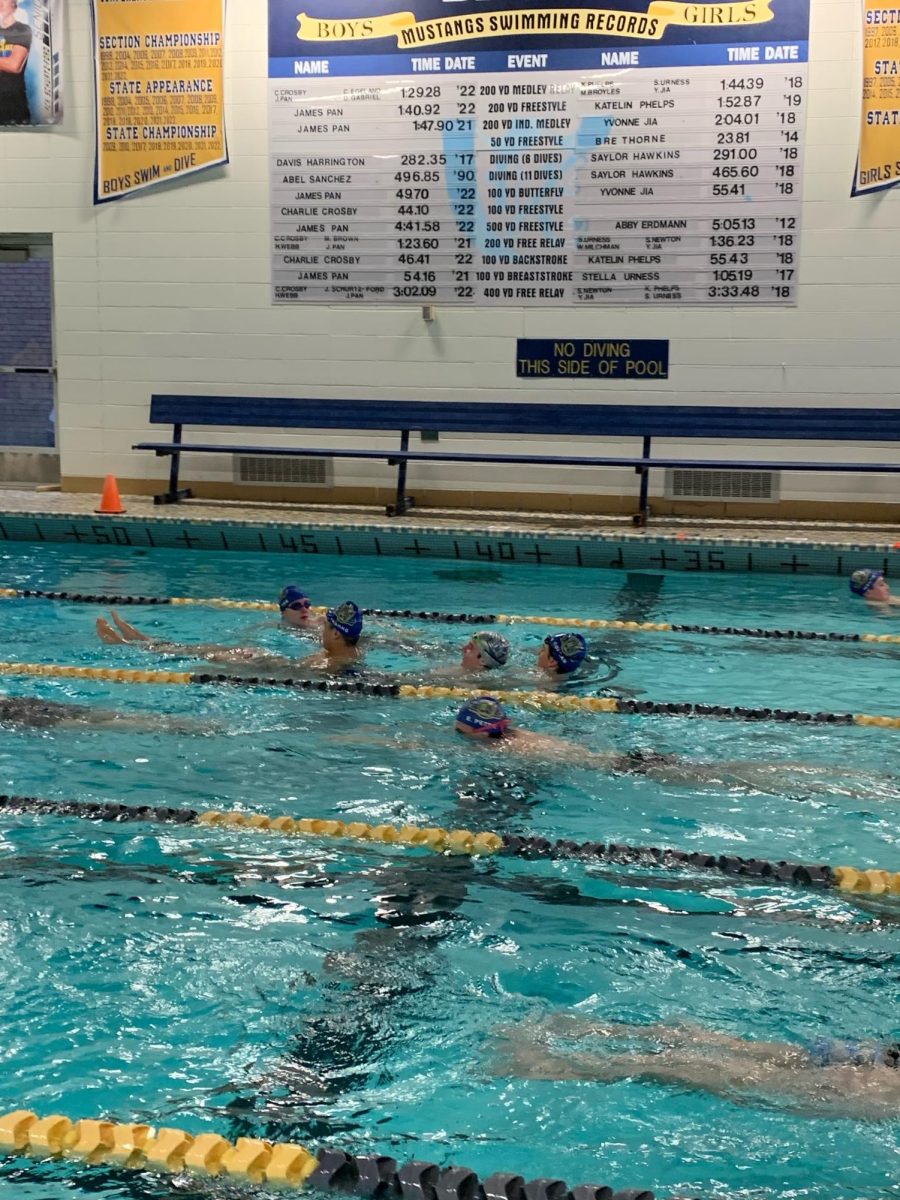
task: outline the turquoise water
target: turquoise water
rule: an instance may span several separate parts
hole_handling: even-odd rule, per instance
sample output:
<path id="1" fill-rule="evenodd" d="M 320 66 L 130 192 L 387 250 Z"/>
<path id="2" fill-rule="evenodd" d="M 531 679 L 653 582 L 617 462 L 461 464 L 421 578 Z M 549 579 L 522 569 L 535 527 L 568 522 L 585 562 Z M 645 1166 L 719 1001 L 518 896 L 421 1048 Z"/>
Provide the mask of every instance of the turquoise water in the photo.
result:
<path id="1" fill-rule="evenodd" d="M 461 860 L 210 828 L 95 824 L 74 818 L 0 814 L 0 973 L 4 997 L 0 1109 L 21 1107 L 302 1141 L 496 1171 L 652 1188 L 661 1196 L 862 1198 L 898 1196 L 896 1124 L 818 1115 L 778 1098 L 725 1097 L 648 1082 L 522 1079 L 497 1074 L 498 1031 L 569 1012 L 631 1023 L 681 1020 L 761 1040 L 843 1037 L 896 1038 L 900 903 L 565 863 Z M 500 757 L 451 733 L 453 704 L 202 687 L 158 687 L 8 678 L 8 692 L 207 719 L 228 732 L 205 736 L 99 730 L 0 731 L 0 792 L 441 825 L 868 865 L 900 865 L 895 731 L 576 714 L 520 713 L 521 724 L 600 749 L 654 748 L 702 760 L 753 764 L 743 784 L 674 784 Z M 564 615 L 848 631 L 900 631 L 847 594 L 844 581 L 757 576 L 651 576 L 407 560 L 126 552 L 19 546 L 4 553 L 0 585 L 85 592 L 270 598 L 290 580 L 328 604 L 352 597 L 365 606 Z M 900 704 L 886 684 L 897 649 L 618 632 L 592 638 L 595 658 L 581 692 L 606 684 L 647 698 L 898 713 Z M 140 648 L 101 646 L 93 629 L 99 606 L 3 600 L 5 660 L 157 666 Z M 190 641 L 258 642 L 287 655 L 313 648 L 253 612 L 127 607 L 125 616 L 153 635 Z M 0 1196 L 173 1196 L 169 1182 L 12 1159 L 0 1166 Z M 381 631 L 389 643 L 371 654 L 374 667 L 422 677 L 430 662 L 454 658 L 469 627 L 402 622 Z M 546 630 L 516 624 L 508 679 L 523 679 Z M 177 1190 L 181 1196 L 222 1193 L 209 1183 Z"/>

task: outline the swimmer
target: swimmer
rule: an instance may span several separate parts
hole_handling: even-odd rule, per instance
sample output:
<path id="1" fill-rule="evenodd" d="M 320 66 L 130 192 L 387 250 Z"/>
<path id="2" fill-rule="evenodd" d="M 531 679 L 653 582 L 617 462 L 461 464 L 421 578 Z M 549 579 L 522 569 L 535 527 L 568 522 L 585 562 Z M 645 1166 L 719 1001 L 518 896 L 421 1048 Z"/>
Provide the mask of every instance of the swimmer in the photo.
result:
<path id="1" fill-rule="evenodd" d="M 427 680 L 466 678 L 502 668 L 507 664 L 510 652 L 510 644 L 505 637 L 492 631 L 481 631 L 472 635 L 462 648 L 460 662 L 442 666 L 428 672 Z"/>
<path id="2" fill-rule="evenodd" d="M 206 734 L 225 731 L 213 723 L 187 717 L 182 718 L 152 713 L 127 713 L 79 704 L 64 703 L 32 697 L 0 696 L 0 727 L 17 729 L 82 728 L 89 726 L 121 731 L 171 732 L 186 734 Z"/>
<path id="3" fill-rule="evenodd" d="M 872 568 L 861 568 L 852 572 L 849 579 L 850 592 L 862 598 L 871 604 L 888 607 L 900 605 L 900 597 L 893 597 L 883 571 Z"/>
<path id="4" fill-rule="evenodd" d="M 361 650 L 358 644 L 363 625 L 362 612 L 354 602 L 347 601 L 336 609 L 329 609 L 321 626 L 322 650 L 299 660 L 287 658 L 258 647 L 225 647 L 213 644 L 188 645 L 150 638 L 124 620 L 115 610 L 110 611 L 115 628 L 104 618 L 99 618 L 96 627 L 101 640 L 109 644 L 139 644 L 143 648 L 161 653 L 203 659 L 210 662 L 255 667 L 268 671 L 315 671 L 345 668 L 361 659 Z"/>
<path id="5" fill-rule="evenodd" d="M 740 785 L 775 794 L 783 794 L 786 785 L 795 791 L 800 777 L 805 789 L 812 792 L 835 790 L 835 785 L 825 782 L 826 778 L 848 778 L 865 788 L 860 772 L 835 768 L 815 768 L 806 763 L 778 762 L 706 762 L 641 747 L 623 751 L 593 751 L 575 742 L 553 735 L 526 730 L 514 725 L 500 701 L 491 695 L 480 695 L 468 701 L 456 714 L 455 730 L 501 752 L 570 766 L 598 770 L 613 775 L 647 777 L 664 783 L 727 786 Z M 836 787 L 841 794 L 856 795 L 847 784 Z"/>
<path id="6" fill-rule="evenodd" d="M 312 612 L 311 599 L 297 584 L 287 584 L 279 594 L 278 602 L 282 625 L 299 630 L 308 630 L 321 627 L 322 619 L 319 615 Z"/>
<path id="7" fill-rule="evenodd" d="M 793 1109 L 841 1117 L 895 1120 L 900 1098 L 900 1042 L 819 1038 L 807 1043 L 763 1042 L 732 1036 L 689 1024 L 638 1026 L 560 1016 L 535 1024 L 501 1031 L 501 1054 L 496 1073 L 527 1078 L 612 1082 L 628 1079 L 643 1079 L 681 1088 L 704 1091 L 733 1100 L 743 1100 L 749 1095 L 785 1098 Z M 551 1040 L 576 1041 L 589 1038 L 624 1038 L 641 1043 L 639 1048 L 625 1052 L 601 1053 L 554 1049 Z"/>
<path id="8" fill-rule="evenodd" d="M 300 661 L 299 666 L 311 670 L 346 671 L 362 659 L 362 650 L 358 644 L 363 630 L 363 615 L 361 609 L 352 601 L 348 600 L 336 608 L 328 608 L 321 629 L 322 650 Z"/>
<path id="9" fill-rule="evenodd" d="M 540 671 L 555 677 L 571 674 L 581 666 L 587 655 L 587 645 L 583 635 L 576 633 L 567 633 L 548 636 L 544 639 L 537 660 L 537 666 Z"/>
<path id="10" fill-rule="evenodd" d="M 492 631 L 482 631 L 473 635 L 463 647 L 461 665 L 463 671 L 467 673 L 479 673 L 500 668 L 507 664 L 510 652 L 510 644 L 504 636 Z"/>

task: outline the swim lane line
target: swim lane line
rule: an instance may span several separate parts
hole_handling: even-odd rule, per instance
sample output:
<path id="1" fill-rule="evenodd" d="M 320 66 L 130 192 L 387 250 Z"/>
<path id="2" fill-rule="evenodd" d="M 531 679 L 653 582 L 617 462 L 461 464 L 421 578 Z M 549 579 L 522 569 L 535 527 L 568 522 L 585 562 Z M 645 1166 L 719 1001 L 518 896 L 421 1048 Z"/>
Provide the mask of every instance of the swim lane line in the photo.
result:
<path id="1" fill-rule="evenodd" d="M 477 856 L 501 855 L 524 858 L 577 859 L 637 865 L 671 870 L 694 869 L 803 887 L 822 888 L 861 893 L 900 895 L 900 873 L 874 868 L 837 867 L 752 857 L 594 841 L 579 843 L 569 839 L 551 839 L 436 827 L 345 822 L 339 819 L 274 816 L 252 812 L 184 809 L 160 806 L 134 806 L 105 802 L 59 801 L 35 797 L 0 795 L 0 810 L 59 815 L 118 822 L 141 821 L 238 828 L 284 835 L 413 847 L 437 853 Z"/>
<path id="2" fill-rule="evenodd" d="M 80 679 L 119 683 L 256 686 L 312 692 L 408 699 L 441 699 L 464 700 L 481 693 L 478 688 L 367 682 L 363 680 L 316 679 L 221 673 L 70 666 L 57 664 L 0 662 L 0 675 Z M 657 701 L 492 688 L 489 693 L 505 703 L 547 711 L 580 711 L 626 715 L 652 715 L 668 717 L 707 717 L 755 722 L 853 725 L 900 729 L 900 717 L 884 715 L 722 705 L 688 702 Z"/>
<path id="3" fill-rule="evenodd" d="M 301 1145 L 240 1137 L 233 1143 L 213 1131 L 192 1135 L 180 1129 L 93 1119 L 72 1120 L 59 1114 L 42 1117 L 25 1108 L 0 1115 L 0 1154 L 76 1160 L 92 1166 L 107 1165 L 131 1170 L 198 1175 L 282 1188 L 328 1190 L 388 1200 L 560 1200 L 654 1200 L 654 1192 L 635 1188 L 614 1193 L 612 1187 L 596 1185 L 568 1186 L 562 1179 L 550 1177 L 526 1182 L 522 1176 L 498 1172 L 482 1181 L 469 1168 L 445 1167 L 420 1159 L 400 1166 L 394 1158 L 384 1155 L 355 1155 L 327 1147 L 314 1152 Z"/>
<path id="4" fill-rule="evenodd" d="M 361 611 L 367 616 L 408 619 L 432 622 L 472 624 L 531 624 L 555 627 L 732 636 L 773 640 L 805 640 L 867 644 L 874 643 L 900 645 L 900 635 L 887 634 L 823 632 L 787 629 L 774 629 L 661 622 L 644 622 L 535 615 L 455 613 L 393 609 L 366 608 Z M 151 605 L 200 606 L 234 610 L 279 611 L 277 603 L 265 601 L 242 601 L 223 598 L 159 597 L 90 594 L 32 589 L 0 588 L 0 598 L 33 598 L 105 605 Z M 313 606 L 311 611 L 320 615 L 327 611 L 325 606 Z"/>

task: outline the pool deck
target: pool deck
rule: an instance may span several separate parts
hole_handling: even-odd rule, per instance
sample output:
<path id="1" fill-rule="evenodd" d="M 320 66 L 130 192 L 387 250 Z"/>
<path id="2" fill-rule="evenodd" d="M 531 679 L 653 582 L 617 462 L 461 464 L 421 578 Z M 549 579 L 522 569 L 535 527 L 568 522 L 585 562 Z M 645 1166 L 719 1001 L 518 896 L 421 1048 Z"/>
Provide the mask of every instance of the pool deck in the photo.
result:
<path id="1" fill-rule="evenodd" d="M 99 497 L 91 494 L 4 488 L 0 494 L 0 540 L 97 546 L 287 554 L 369 555 L 459 560 L 474 563 L 507 563 L 621 570 L 792 574 L 846 576 L 857 567 L 876 567 L 893 576 L 900 575 L 900 528 L 888 525 L 658 518 L 647 529 L 634 528 L 630 518 L 545 512 L 485 512 L 469 509 L 415 509 L 401 518 L 389 518 L 381 507 L 339 505 L 193 500 L 170 506 L 154 506 L 151 497 L 126 496 L 124 514 L 97 514 Z"/>
<path id="2" fill-rule="evenodd" d="M 487 513 L 472 509 L 416 508 L 402 518 L 389 518 L 381 507 L 363 506 L 200 500 L 186 500 L 175 506 L 155 506 L 150 497 L 128 496 L 122 499 L 128 517 L 144 520 L 177 520 L 226 522 L 230 525 L 290 524 L 307 528 L 364 527 L 413 533 L 423 527 L 495 534 L 504 532 L 594 536 L 612 538 L 720 541 L 727 543 L 761 540 L 770 543 L 809 545 L 844 545 L 900 548 L 900 525 L 842 523 L 766 521 L 755 519 L 654 518 L 646 530 L 633 527 L 630 517 L 507 511 Z M 89 494 L 2 488 L 0 492 L 0 513 L 95 516 L 100 498 Z"/>

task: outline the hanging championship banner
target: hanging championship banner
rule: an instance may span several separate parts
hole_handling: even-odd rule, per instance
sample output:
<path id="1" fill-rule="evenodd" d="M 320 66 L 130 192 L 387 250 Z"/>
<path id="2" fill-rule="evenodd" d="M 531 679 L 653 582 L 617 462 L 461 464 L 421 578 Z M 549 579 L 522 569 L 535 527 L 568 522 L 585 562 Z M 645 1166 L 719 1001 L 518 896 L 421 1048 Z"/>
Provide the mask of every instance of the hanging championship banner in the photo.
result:
<path id="1" fill-rule="evenodd" d="M 95 74 L 97 140 L 94 195 L 95 204 L 118 199 L 151 186 L 228 161 L 224 119 L 223 55 L 224 33 L 224 0 L 92 0 Z"/>
<path id="2" fill-rule="evenodd" d="M 62 120 L 61 66 L 61 48 L 63 32 L 63 0 L 0 0 L 0 127 L 54 125 Z"/>
<path id="3" fill-rule="evenodd" d="M 269 0 L 269 102 L 273 301 L 280 303 L 427 303 L 528 306 L 793 304 L 796 296 L 807 81 L 809 0 L 732 0 L 726 3 L 683 3 L 675 0 L 313 0 Z"/>
<path id="4" fill-rule="evenodd" d="M 883 6 L 875 0 L 863 0 L 863 81 L 861 126 L 858 155 L 851 195 L 860 195 L 894 186 L 900 179 L 900 9 Z"/>

